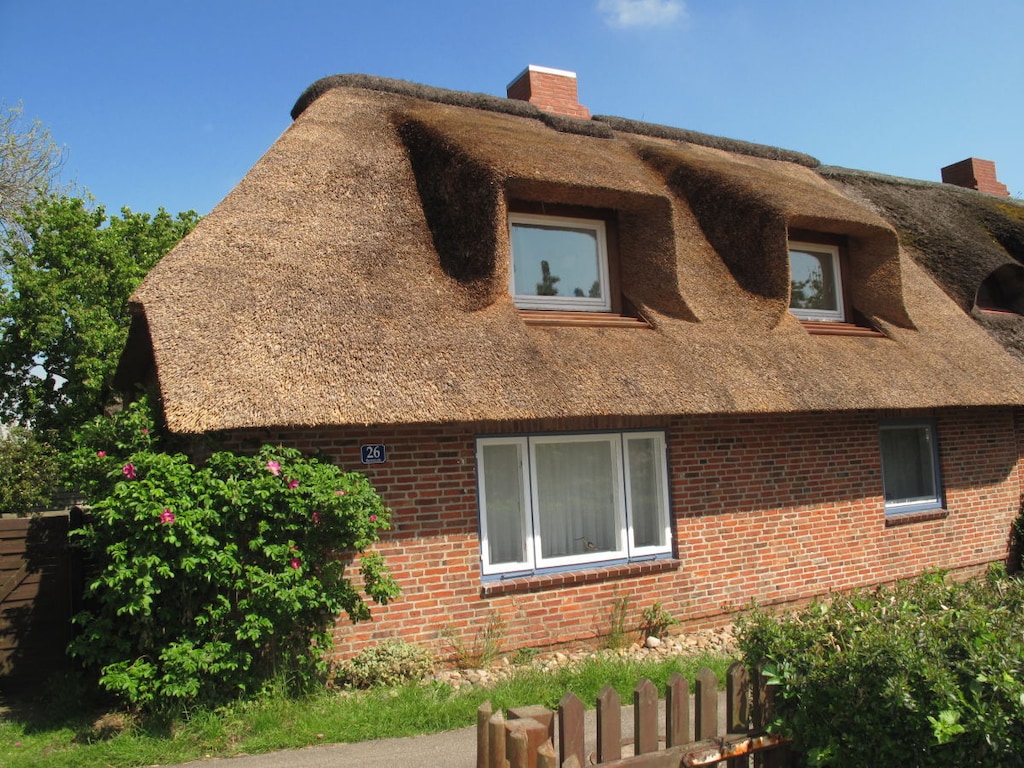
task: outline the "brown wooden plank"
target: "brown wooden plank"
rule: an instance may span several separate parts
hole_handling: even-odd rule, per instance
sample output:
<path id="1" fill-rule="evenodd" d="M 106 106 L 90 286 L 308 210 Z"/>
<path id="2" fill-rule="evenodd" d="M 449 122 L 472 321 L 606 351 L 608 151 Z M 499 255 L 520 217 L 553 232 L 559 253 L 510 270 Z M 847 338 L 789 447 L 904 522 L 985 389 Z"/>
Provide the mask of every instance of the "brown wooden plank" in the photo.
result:
<path id="1" fill-rule="evenodd" d="M 622 755 L 621 747 L 622 743 L 621 718 L 621 698 L 617 691 L 611 686 L 605 686 L 601 691 L 596 699 L 597 741 L 597 762 L 601 763 L 620 759 Z"/>
<path id="2" fill-rule="evenodd" d="M 690 704 L 689 683 L 680 673 L 674 673 L 667 682 L 666 689 L 666 748 L 685 744 L 691 741 L 690 730 Z"/>
<path id="3" fill-rule="evenodd" d="M 503 714 L 499 711 L 492 715 L 488 722 L 488 768 L 506 768 L 507 764 L 506 757 L 506 743 L 504 735 L 504 719 Z"/>
<path id="4" fill-rule="evenodd" d="M 634 690 L 634 744 L 635 754 L 644 754 L 657 751 L 659 747 L 658 740 L 658 715 L 659 701 L 657 689 L 650 680 L 645 679 L 639 682 Z"/>
<path id="5" fill-rule="evenodd" d="M 559 734 L 559 759 L 563 763 L 571 757 L 575 757 L 581 766 L 586 765 L 584 726 L 584 706 L 581 700 L 570 692 L 563 696 L 559 703 L 558 712 Z"/>
<path id="6" fill-rule="evenodd" d="M 558 768 L 558 759 L 552 743 L 548 741 L 537 751 L 537 768 Z"/>
<path id="7" fill-rule="evenodd" d="M 488 722 L 493 714 L 492 706 L 490 701 L 486 700 L 477 708 L 477 747 L 476 768 L 489 768 L 488 761 L 488 753 L 489 735 Z"/>
<path id="8" fill-rule="evenodd" d="M 505 724 L 506 738 L 506 756 L 511 766 L 519 768 L 537 768 L 537 753 L 544 744 L 549 741 L 548 730 L 546 725 L 532 718 L 508 719 Z"/>
<path id="9" fill-rule="evenodd" d="M 713 671 L 705 667 L 699 671 L 695 681 L 694 691 L 695 701 L 695 715 L 694 736 L 698 739 L 711 739 L 718 735 L 718 702 L 717 679 Z"/>
<path id="10" fill-rule="evenodd" d="M 520 728 L 509 728 L 514 724 L 506 722 L 506 754 L 509 768 L 536 768 L 535 764 L 531 766 L 529 759 L 529 746 L 527 734 Z"/>

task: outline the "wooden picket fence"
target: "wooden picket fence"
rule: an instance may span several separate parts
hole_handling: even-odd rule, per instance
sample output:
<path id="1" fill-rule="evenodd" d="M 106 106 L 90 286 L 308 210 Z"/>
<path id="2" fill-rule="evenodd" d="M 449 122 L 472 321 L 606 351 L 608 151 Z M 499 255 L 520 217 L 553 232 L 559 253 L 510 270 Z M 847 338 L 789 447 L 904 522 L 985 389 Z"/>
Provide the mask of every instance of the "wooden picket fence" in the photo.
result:
<path id="1" fill-rule="evenodd" d="M 538 706 L 510 709 L 507 718 L 486 702 L 478 710 L 476 768 L 581 768 L 592 763 L 607 768 L 678 768 L 682 766 L 722 765 L 731 768 L 789 768 L 794 764 L 786 740 L 764 732 L 771 706 L 771 689 L 755 670 L 753 682 L 744 664 L 736 661 L 728 671 L 725 698 L 725 733 L 719 733 L 719 693 L 715 674 L 705 667 L 697 676 L 692 697 L 686 679 L 675 673 L 667 683 L 663 707 L 656 688 L 649 680 L 642 680 L 633 691 L 633 739 L 622 740 L 622 708 L 618 692 L 606 685 L 596 700 L 594 749 L 588 754 L 584 703 L 570 692 L 561 699 L 557 712 Z"/>

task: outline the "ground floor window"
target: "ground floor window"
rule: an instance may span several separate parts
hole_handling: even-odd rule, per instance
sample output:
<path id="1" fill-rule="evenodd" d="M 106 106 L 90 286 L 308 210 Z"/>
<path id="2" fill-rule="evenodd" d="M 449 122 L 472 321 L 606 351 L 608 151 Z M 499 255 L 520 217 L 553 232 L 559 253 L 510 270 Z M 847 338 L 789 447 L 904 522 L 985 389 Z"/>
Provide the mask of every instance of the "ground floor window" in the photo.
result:
<path id="1" fill-rule="evenodd" d="M 880 436 L 884 494 L 886 513 L 892 514 L 942 507 L 942 495 L 935 425 L 929 421 L 893 421 L 880 424 Z"/>
<path id="2" fill-rule="evenodd" d="M 484 575 L 594 563 L 671 553 L 665 441 L 662 431 L 478 438 L 477 459 L 480 507 L 481 553 Z"/>

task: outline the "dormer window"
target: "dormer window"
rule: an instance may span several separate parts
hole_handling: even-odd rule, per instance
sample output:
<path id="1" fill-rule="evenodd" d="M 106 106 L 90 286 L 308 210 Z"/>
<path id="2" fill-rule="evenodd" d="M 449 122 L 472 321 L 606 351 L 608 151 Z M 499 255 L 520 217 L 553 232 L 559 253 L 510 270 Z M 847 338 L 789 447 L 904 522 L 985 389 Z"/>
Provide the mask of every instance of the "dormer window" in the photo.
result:
<path id="1" fill-rule="evenodd" d="M 606 228 L 604 220 L 549 216 L 510 212 L 509 225 L 512 257 L 510 287 L 516 306 L 522 309 L 600 312 L 609 312 L 612 308 Z"/>
<path id="2" fill-rule="evenodd" d="M 843 292 L 840 250 L 837 245 L 797 241 L 789 241 L 789 253 L 791 284 L 790 297 L 790 311 L 801 320 L 816 322 L 843 322 L 847 319 Z"/>

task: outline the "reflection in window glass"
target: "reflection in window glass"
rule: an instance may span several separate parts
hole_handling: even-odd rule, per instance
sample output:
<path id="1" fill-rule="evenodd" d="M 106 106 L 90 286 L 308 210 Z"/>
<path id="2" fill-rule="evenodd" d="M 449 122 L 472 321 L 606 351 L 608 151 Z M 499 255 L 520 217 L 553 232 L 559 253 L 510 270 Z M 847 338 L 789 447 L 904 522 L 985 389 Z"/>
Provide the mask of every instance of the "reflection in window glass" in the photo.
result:
<path id="1" fill-rule="evenodd" d="M 791 283 L 790 290 L 790 309 L 799 318 L 811 320 L 843 320 L 841 278 L 839 268 L 838 248 L 832 246 L 790 242 L 789 249 Z"/>
<path id="2" fill-rule="evenodd" d="M 510 214 L 510 241 L 512 253 L 511 287 L 517 306 L 522 308 L 594 311 L 609 311 L 610 305 L 604 223 L 602 221 L 521 214 Z"/>

